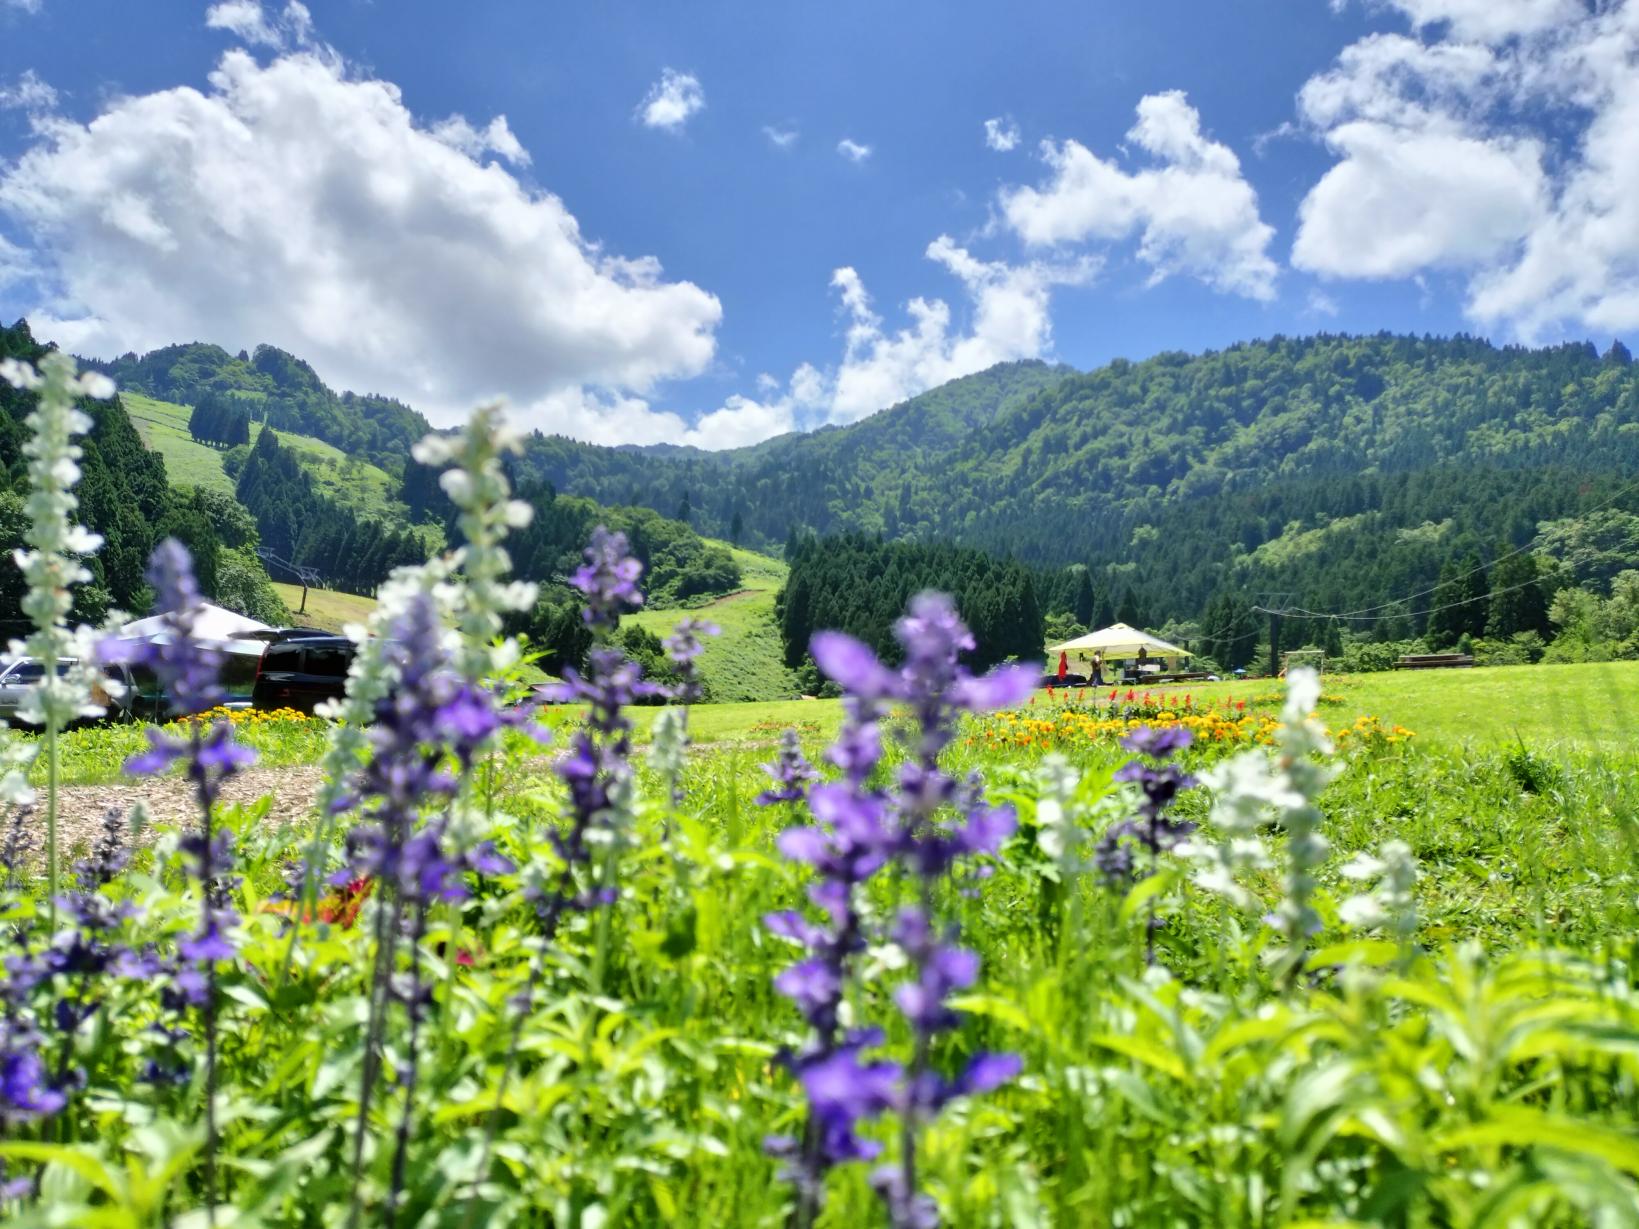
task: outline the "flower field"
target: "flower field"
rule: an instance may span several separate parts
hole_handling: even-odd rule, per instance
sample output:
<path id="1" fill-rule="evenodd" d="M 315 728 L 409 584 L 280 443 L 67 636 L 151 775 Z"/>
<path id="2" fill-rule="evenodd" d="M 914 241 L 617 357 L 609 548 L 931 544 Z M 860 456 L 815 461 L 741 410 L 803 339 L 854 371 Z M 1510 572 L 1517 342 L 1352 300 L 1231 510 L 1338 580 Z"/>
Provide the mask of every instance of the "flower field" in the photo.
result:
<path id="1" fill-rule="evenodd" d="M 140 645 L 86 632 L 85 652 L 153 669 L 183 719 L 161 727 L 60 732 L 86 703 L 71 673 L 42 680 L 46 734 L 6 742 L 0 1013 L 0 1211 L 7 1226 L 858 1226 L 1568 1226 L 1639 1224 L 1639 1006 L 1633 978 L 1638 790 L 1624 761 L 1434 744 L 1370 717 L 1327 731 L 1319 679 L 1296 670 L 1275 711 L 1167 697 L 1030 702 L 1033 667 L 972 675 L 959 662 L 973 642 L 949 598 L 919 594 L 898 626 L 893 661 L 838 632 L 814 636 L 815 662 L 845 693 L 839 731 L 759 729 L 753 742 L 691 747 L 693 668 L 711 628 L 685 619 L 667 643 L 682 676 L 638 751 L 630 707 L 657 691 L 609 642 L 618 618 L 641 605 L 640 570 L 620 537 L 598 531 L 574 579 L 596 647 L 554 692 L 555 720 L 515 703 L 522 666 L 502 619 L 534 596 L 507 579 L 504 537 L 529 514 L 509 498 L 500 424 L 483 412 L 463 434 L 434 437 L 418 451 L 460 509 L 462 548 L 385 585 L 334 721 L 218 713 L 214 654 L 187 635 L 200 602 L 185 550 L 162 544 L 148 574 L 172 634 Z M 94 735 L 135 774 L 181 773 L 198 795 L 197 821 L 138 848 L 118 811 L 83 859 L 57 848 L 52 788 L 73 740 Z M 254 762 L 304 749 L 323 759 L 325 790 L 309 823 L 269 824 L 266 806 L 224 805 L 222 786 Z M 44 422 L 57 526 L 35 534 L 35 571 L 71 585 L 67 434 Z M 68 657 L 67 605 L 41 601 L 31 652 Z"/>

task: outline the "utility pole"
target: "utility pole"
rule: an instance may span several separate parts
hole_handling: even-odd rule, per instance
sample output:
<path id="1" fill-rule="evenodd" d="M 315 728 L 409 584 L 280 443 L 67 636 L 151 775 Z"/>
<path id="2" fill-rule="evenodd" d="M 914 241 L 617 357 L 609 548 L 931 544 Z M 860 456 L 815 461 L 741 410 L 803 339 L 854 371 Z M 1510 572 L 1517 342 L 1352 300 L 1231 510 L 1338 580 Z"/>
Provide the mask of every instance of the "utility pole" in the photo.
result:
<path id="1" fill-rule="evenodd" d="M 1280 639 L 1281 619 L 1295 597 L 1293 592 L 1270 592 L 1259 595 L 1255 609 L 1267 614 L 1269 618 L 1269 635 L 1270 641 L 1269 674 L 1271 678 L 1279 675 Z"/>

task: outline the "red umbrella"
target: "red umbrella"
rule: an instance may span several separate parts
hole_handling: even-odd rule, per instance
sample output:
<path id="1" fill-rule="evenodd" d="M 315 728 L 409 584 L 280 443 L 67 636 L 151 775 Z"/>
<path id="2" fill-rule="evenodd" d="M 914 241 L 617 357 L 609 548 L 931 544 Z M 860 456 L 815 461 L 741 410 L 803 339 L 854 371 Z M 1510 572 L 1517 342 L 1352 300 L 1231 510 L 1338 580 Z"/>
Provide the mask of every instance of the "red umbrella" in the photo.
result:
<path id="1" fill-rule="evenodd" d="M 1066 677 L 1068 670 L 1067 653 L 1061 650 L 1057 672 L 1057 676 L 1061 681 Z"/>

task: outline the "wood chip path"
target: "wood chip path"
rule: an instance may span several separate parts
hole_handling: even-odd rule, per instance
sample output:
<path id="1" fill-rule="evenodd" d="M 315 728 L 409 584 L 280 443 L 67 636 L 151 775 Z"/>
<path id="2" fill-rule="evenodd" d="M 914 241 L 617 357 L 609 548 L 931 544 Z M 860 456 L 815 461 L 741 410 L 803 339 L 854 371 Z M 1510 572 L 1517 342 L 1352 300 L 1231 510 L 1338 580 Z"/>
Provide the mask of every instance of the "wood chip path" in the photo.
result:
<path id="1" fill-rule="evenodd" d="M 151 826 L 189 825 L 196 821 L 198 811 L 190 783 L 178 775 L 155 779 L 90 786 L 70 786 L 59 789 L 59 848 L 67 853 L 89 849 L 97 840 L 106 811 L 112 806 L 127 812 L 138 802 L 145 804 Z M 268 793 L 275 799 L 268 823 L 305 821 L 314 806 L 322 774 L 319 765 L 291 767 L 252 768 L 225 782 L 221 795 L 227 803 L 251 803 Z M 39 844 L 43 846 L 45 821 L 43 807 L 36 805 L 35 818 L 39 828 Z"/>

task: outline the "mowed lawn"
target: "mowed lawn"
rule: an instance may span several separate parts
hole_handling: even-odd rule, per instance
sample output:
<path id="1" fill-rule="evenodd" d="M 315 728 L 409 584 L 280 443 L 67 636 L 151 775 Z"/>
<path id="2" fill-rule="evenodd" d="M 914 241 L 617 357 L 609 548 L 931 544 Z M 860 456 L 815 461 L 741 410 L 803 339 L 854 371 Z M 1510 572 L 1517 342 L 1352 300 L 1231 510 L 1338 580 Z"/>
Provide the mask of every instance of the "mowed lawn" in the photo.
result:
<path id="1" fill-rule="evenodd" d="M 730 547 L 741 567 L 743 590 L 698 608 L 641 611 L 622 619 L 664 638 L 688 615 L 717 624 L 722 634 L 707 641 L 698 666 L 714 701 L 735 704 L 795 699 L 797 692 L 793 674 L 784 667 L 780 637 L 774 614 L 774 595 L 785 582 L 785 564 L 768 557 Z"/>
<path id="2" fill-rule="evenodd" d="M 376 599 L 333 591 L 314 588 L 307 591 L 306 614 L 299 614 L 298 609 L 302 603 L 302 589 L 301 585 L 275 582 L 273 586 L 291 612 L 293 625 L 338 632 L 347 624 L 364 623 L 376 605 Z"/>
<path id="3" fill-rule="evenodd" d="M 1625 754 L 1635 747 L 1634 722 L 1639 716 L 1639 661 L 1582 665 L 1506 667 L 1326 676 L 1324 691 L 1342 698 L 1342 704 L 1324 704 L 1320 714 L 1329 727 L 1338 728 L 1365 714 L 1412 729 L 1420 741 L 1455 746 L 1495 747 L 1520 741 L 1539 752 L 1585 750 Z M 796 725 L 807 735 L 830 736 L 841 723 L 840 703 L 834 700 L 698 705 L 691 716 L 691 731 L 697 741 L 771 741 L 785 725 Z M 1228 700 L 1270 710 L 1277 708 L 1282 684 L 1265 679 L 1229 683 L 1181 685 L 1154 689 L 1156 695 L 1191 696 L 1196 706 Z M 646 727 L 653 710 L 639 710 L 639 725 Z M 1053 703 L 1045 691 L 1036 693 L 1036 705 Z"/>

